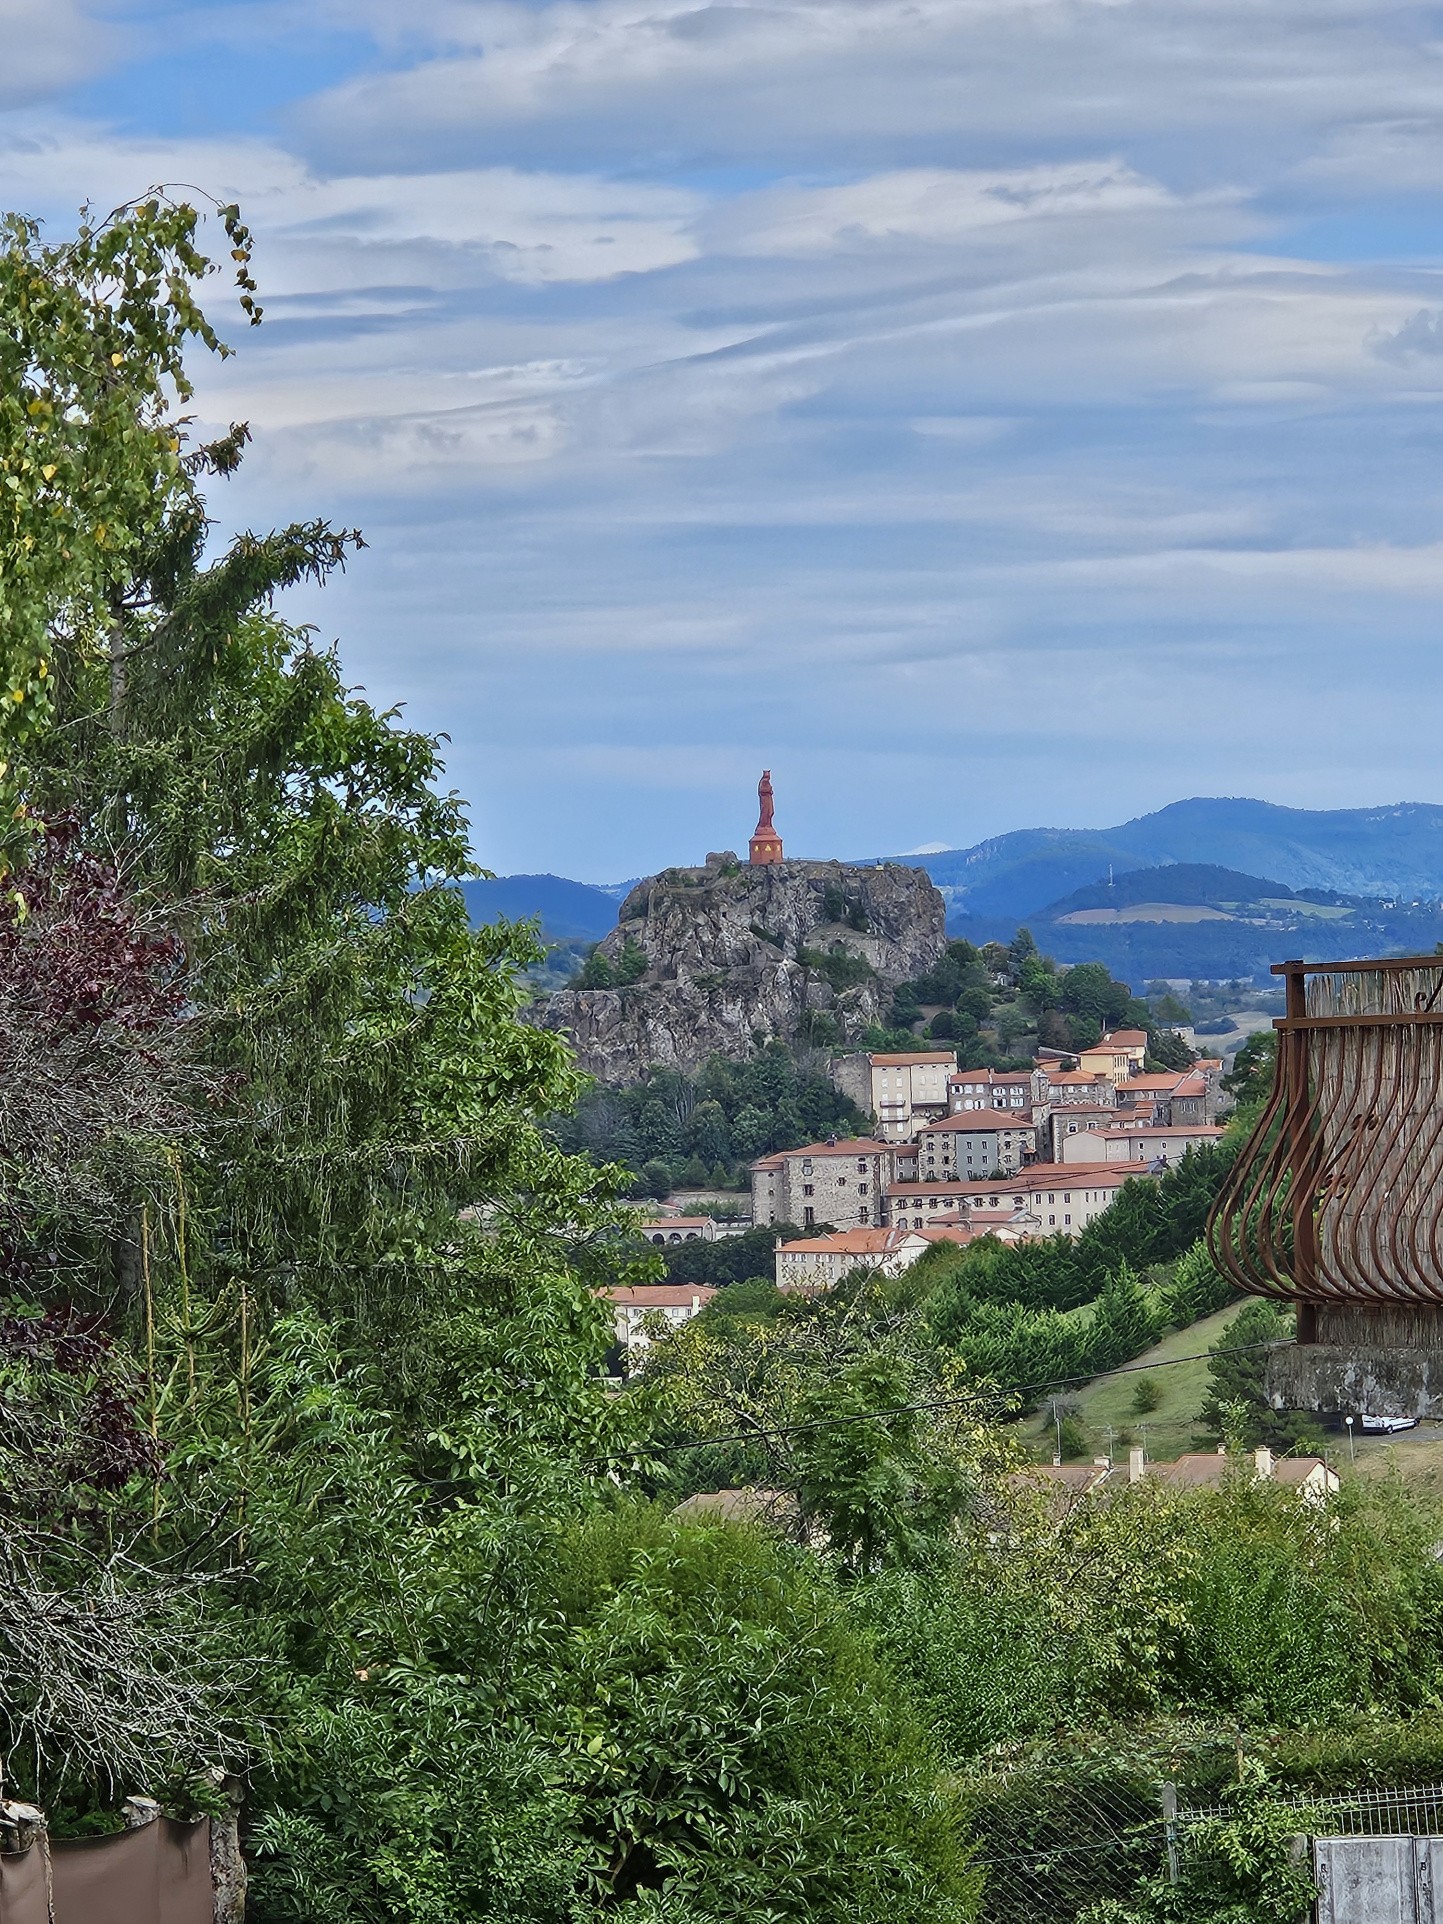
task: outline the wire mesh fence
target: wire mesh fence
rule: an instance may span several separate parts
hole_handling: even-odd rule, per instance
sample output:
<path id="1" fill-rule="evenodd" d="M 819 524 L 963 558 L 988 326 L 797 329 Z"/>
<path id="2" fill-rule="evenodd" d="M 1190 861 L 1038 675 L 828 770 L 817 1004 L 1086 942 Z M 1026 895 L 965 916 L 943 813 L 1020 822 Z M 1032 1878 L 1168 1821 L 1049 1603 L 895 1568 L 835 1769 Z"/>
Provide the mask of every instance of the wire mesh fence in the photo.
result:
<path id="1" fill-rule="evenodd" d="M 973 1786 L 972 1823 L 985 1883 L 977 1924 L 1072 1924 L 1088 1906 L 1108 1897 L 1124 1897 L 1165 1862 L 1167 1841 L 1158 1787 L 1123 1777 L 1066 1778 L 1044 1773 L 1018 1771 Z"/>
<path id="2" fill-rule="evenodd" d="M 1313 1834 L 1335 1836 L 1443 1836 L 1443 1785 L 1396 1789 L 1361 1789 L 1325 1795 L 1280 1791 L 1273 1800 L 1280 1808 L 1296 1810 L 1300 1824 Z M 1202 1820 L 1226 1818 L 1228 1810 L 1221 1805 L 1182 1805 L 1177 1813 L 1180 1828 Z"/>
<path id="3" fill-rule="evenodd" d="M 1185 1860 L 1191 1832 L 1209 1820 L 1226 1821 L 1236 1810 L 1228 1804 L 1191 1802 L 1164 1783 L 1099 1772 L 1082 1778 L 1029 1767 L 975 1781 L 970 1787 L 973 1830 L 985 1883 L 977 1924 L 1073 1924 L 1089 1907 L 1107 1898 L 1127 1899 L 1144 1879 L 1168 1875 L 1180 1852 Z M 1267 1802 L 1296 1815 L 1299 1834 L 1340 1838 L 1443 1836 L 1443 1784 L 1397 1789 L 1360 1789 L 1324 1794 L 1281 1788 Z"/>

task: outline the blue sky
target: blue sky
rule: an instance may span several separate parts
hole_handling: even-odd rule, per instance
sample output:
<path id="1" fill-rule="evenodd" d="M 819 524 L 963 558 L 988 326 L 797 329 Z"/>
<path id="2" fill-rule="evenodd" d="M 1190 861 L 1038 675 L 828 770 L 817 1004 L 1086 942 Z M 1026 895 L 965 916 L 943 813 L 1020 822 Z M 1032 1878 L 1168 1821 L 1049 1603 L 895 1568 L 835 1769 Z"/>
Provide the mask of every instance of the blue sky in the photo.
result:
<path id="1" fill-rule="evenodd" d="M 213 505 L 225 528 L 318 513 L 364 528 L 370 545 L 342 582 L 288 606 L 341 646 L 355 681 L 448 736 L 483 862 L 607 881 L 745 842 L 759 767 L 773 768 L 780 826 L 795 853 L 864 854 L 968 843 L 1014 826 L 1107 824 L 1191 793 L 1249 794 L 1305 807 L 1443 799 L 1443 9 L 1370 0 L 705 0 L 231 0 L 0 0 L 0 201 L 65 228 L 84 199 L 107 206 L 158 181 L 189 181 L 244 203 L 268 316 L 231 363 L 201 370 L 202 416 L 252 422 L 252 458 Z"/>

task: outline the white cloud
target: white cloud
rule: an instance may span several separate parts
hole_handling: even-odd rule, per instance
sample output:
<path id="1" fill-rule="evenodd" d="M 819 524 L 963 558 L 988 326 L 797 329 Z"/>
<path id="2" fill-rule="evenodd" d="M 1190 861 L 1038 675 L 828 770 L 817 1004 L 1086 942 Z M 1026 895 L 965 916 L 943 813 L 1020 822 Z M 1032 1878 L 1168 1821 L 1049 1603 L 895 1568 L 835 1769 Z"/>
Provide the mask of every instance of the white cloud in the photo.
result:
<path id="1" fill-rule="evenodd" d="M 517 156 L 535 139 L 550 156 L 582 152 L 656 161 L 672 156 L 813 159 L 820 146 L 858 162 L 928 149 L 938 157 L 989 142 L 994 148 L 1110 145 L 1116 136 L 1184 137 L 1227 127 L 1241 152 L 1285 152 L 1299 133 L 1388 116 L 1436 114 L 1439 54 L 1429 39 L 1433 13 L 1421 0 L 1038 0 L 769 0 L 769 4 L 698 4 L 696 0 L 558 0 L 536 6 L 481 3 L 412 11 L 407 28 L 436 52 L 405 69 L 344 83 L 305 115 L 312 136 L 346 152 Z"/>
<path id="2" fill-rule="evenodd" d="M 78 0 L 0 0 L 0 110 L 27 104 L 93 75 L 121 48 L 121 35 L 106 23 L 92 17 Z"/>
<path id="3" fill-rule="evenodd" d="M 839 251 L 869 250 L 898 241 L 941 246 L 957 245 L 988 229 L 1165 209 L 1175 204 L 1169 192 L 1115 159 L 1020 170 L 983 172 L 948 169 L 919 169 L 873 175 L 844 185 L 810 190 L 781 188 L 735 201 L 709 224 L 709 239 L 724 250 L 741 254 L 794 257 Z"/>

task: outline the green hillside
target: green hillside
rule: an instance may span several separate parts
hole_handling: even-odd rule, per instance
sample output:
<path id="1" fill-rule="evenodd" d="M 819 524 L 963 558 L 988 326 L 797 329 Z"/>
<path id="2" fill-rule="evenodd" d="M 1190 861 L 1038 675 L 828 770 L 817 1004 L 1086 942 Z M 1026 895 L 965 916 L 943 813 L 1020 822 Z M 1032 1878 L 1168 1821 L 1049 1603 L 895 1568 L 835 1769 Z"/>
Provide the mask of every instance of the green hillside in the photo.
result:
<path id="1" fill-rule="evenodd" d="M 1198 1419 L 1206 1395 L 1207 1373 L 1206 1353 L 1245 1306 L 1241 1300 L 1184 1329 L 1173 1332 L 1123 1370 L 1103 1375 L 1067 1399 L 1087 1435 L 1089 1456 L 1108 1454 L 1108 1427 L 1112 1427 L 1114 1452 L 1124 1455 L 1130 1440 L 1145 1444 L 1150 1457 L 1168 1461 L 1198 1446 Z M 1138 1383 L 1151 1374 L 1162 1397 L 1157 1409 L 1144 1416 L 1134 1412 Z M 1054 1432 L 1049 1402 L 1032 1425 L 1040 1453 L 1050 1457 Z"/>

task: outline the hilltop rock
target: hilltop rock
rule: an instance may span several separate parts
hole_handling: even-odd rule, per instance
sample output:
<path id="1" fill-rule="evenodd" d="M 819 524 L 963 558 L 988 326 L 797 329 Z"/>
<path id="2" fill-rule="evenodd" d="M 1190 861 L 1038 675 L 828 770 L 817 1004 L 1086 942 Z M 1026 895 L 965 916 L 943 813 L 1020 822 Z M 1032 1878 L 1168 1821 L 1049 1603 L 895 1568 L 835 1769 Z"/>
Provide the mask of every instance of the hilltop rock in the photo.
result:
<path id="1" fill-rule="evenodd" d="M 923 870 L 899 866 L 853 867 L 837 862 L 790 861 L 750 867 L 729 852 L 710 856 L 704 868 L 670 869 L 637 884 L 621 905 L 618 924 L 597 949 L 619 986 L 559 991 L 532 1008 L 529 1019 L 570 1036 L 583 1067 L 605 1080 L 635 1081 L 651 1063 L 695 1070 L 714 1052 L 740 1059 L 767 1040 L 852 1042 L 869 1023 L 884 1019 L 896 984 L 929 970 L 946 944 L 944 898 Z"/>

